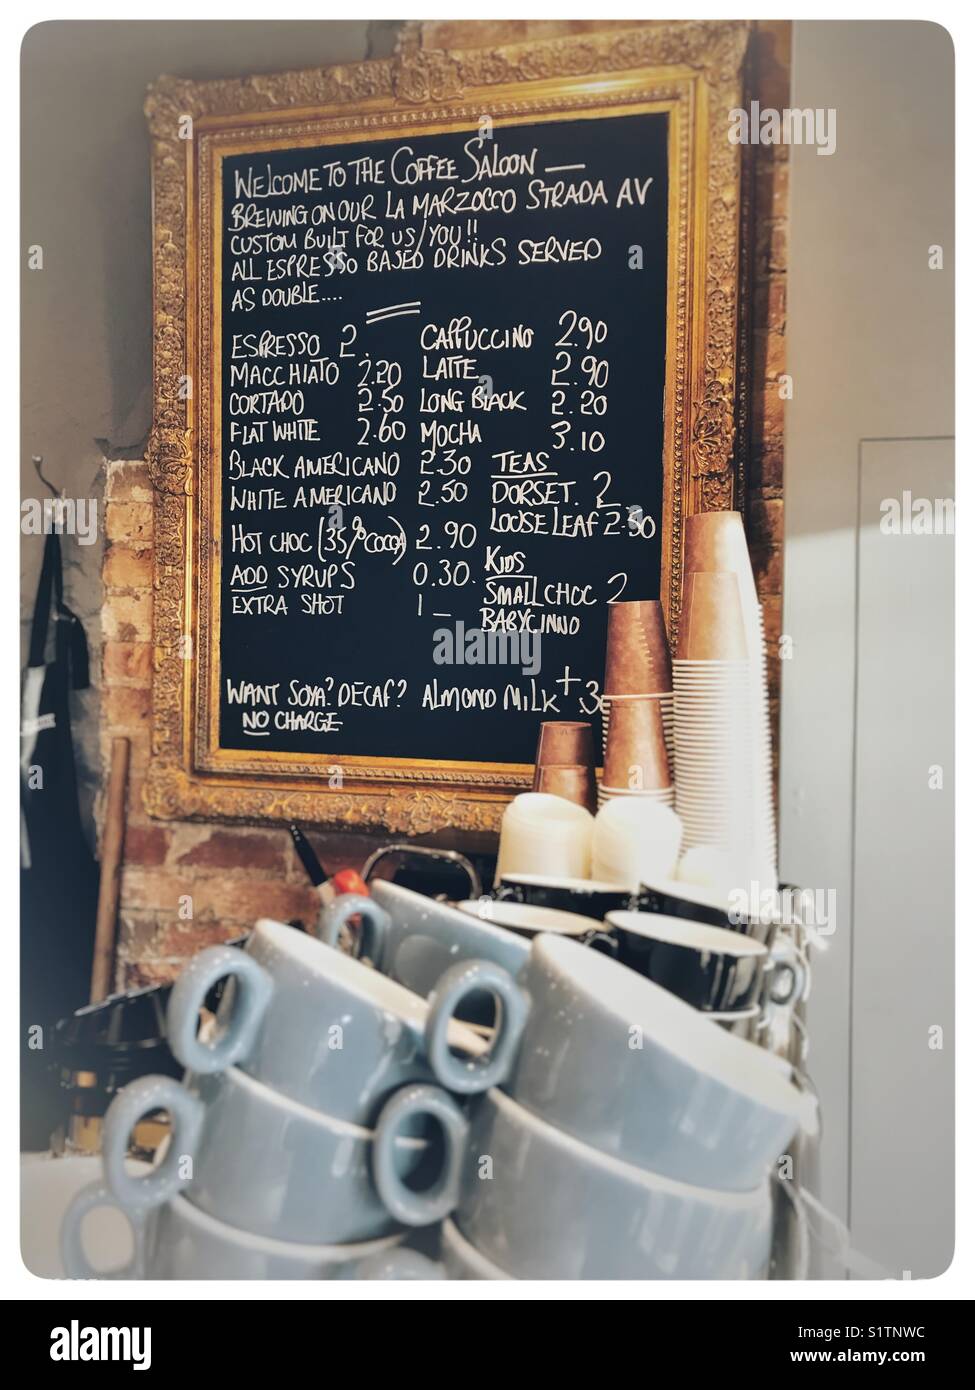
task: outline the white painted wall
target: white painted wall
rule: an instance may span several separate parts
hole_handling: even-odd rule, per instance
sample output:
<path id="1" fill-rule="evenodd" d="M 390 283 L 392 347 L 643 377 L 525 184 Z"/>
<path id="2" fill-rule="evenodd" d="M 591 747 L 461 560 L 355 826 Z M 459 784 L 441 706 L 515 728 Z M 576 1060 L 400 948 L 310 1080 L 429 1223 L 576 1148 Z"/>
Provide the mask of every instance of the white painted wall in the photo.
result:
<path id="1" fill-rule="evenodd" d="M 882 1210 L 895 1226 L 905 1181 L 901 1159 L 911 1128 L 926 1121 L 914 1094 L 889 1085 L 891 1067 L 871 1030 L 871 989 L 882 973 L 892 998 L 904 997 L 916 981 L 916 953 L 900 949 L 920 935 L 916 911 L 892 912 L 888 925 L 893 952 L 863 913 L 859 883 L 868 860 L 917 893 L 920 866 L 885 850 L 882 825 L 855 805 L 858 477 L 861 440 L 933 438 L 953 433 L 953 50 L 947 32 L 929 23 L 798 23 L 794 26 L 793 105 L 836 109 L 837 153 L 826 158 L 803 146 L 793 149 L 789 249 L 788 366 L 796 393 L 788 408 L 785 462 L 786 533 L 784 631 L 793 639 L 794 657 L 783 666 L 781 777 L 781 867 L 785 880 L 837 890 L 838 926 L 825 955 L 818 957 L 809 1014 L 812 1073 L 822 1095 L 824 1122 L 820 1193 L 828 1207 L 853 1224 L 854 1239 L 867 1253 L 893 1259 L 894 1246 L 876 1249 Z M 923 1184 L 911 1197 L 942 1230 L 947 1193 L 933 1188 L 927 1168 Z M 879 703 L 881 646 L 870 627 L 871 653 L 860 690 Z M 915 797 L 897 805 L 905 823 L 926 831 L 921 804 Z M 874 741 L 860 745 L 860 792 L 872 775 L 862 759 L 878 755 Z M 938 990 L 947 989 L 945 953 L 941 945 L 927 967 L 939 973 Z M 929 246 L 944 246 L 945 269 L 929 269 Z M 883 716 L 860 703 L 861 726 Z M 877 1126 L 890 1164 L 878 1163 Z M 950 663 L 950 628 L 939 636 Z"/>
<path id="2" fill-rule="evenodd" d="M 853 932 L 850 1213 L 855 1242 L 900 1276 L 928 1277 L 942 1273 L 952 1259 L 954 1219 L 954 695 L 953 630 L 954 536 L 945 532 L 896 534 L 878 524 L 886 501 L 898 502 L 903 525 L 905 492 L 914 503 L 954 497 L 954 459 L 951 441 L 864 441 L 860 455 L 860 519 L 858 563 Z M 906 524 L 917 528 L 925 518 L 907 516 Z"/>

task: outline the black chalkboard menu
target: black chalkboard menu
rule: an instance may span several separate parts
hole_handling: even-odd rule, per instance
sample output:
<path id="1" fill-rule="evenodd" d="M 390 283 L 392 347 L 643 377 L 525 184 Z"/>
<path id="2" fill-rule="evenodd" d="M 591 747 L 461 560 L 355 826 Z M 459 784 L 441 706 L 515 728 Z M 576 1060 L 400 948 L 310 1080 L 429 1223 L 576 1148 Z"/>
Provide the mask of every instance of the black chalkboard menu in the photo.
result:
<path id="1" fill-rule="evenodd" d="M 530 764 L 541 719 L 598 718 L 608 600 L 659 595 L 668 266 L 668 115 L 659 112 L 476 127 L 447 132 L 226 154 L 221 161 L 215 311 L 219 316 L 218 491 L 219 747 L 320 756 Z"/>

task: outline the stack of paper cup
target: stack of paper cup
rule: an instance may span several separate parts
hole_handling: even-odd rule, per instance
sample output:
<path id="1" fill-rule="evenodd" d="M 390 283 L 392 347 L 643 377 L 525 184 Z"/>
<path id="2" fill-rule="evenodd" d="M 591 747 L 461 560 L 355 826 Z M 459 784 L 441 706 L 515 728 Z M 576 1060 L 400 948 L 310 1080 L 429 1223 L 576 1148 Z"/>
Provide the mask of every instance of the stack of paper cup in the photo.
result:
<path id="1" fill-rule="evenodd" d="M 682 830 L 679 818 L 669 806 L 639 798 L 613 798 L 601 807 L 596 818 L 592 842 L 592 877 L 602 882 L 618 884 L 636 892 L 641 883 L 671 878 L 675 871 L 681 844 Z"/>
<path id="2" fill-rule="evenodd" d="M 673 790 L 670 763 L 659 698 L 650 696 L 626 698 L 610 702 L 602 781 L 599 790 L 599 805 L 618 796 L 641 799 L 673 805 Z"/>
<path id="3" fill-rule="evenodd" d="M 557 795 L 532 792 L 516 796 L 507 807 L 502 818 L 495 884 L 499 883 L 503 873 L 530 873 L 562 878 L 588 879 L 590 875 L 593 817 L 586 809 Z"/>
<path id="4" fill-rule="evenodd" d="M 672 804 L 672 686 L 670 652 L 660 602 L 641 600 L 609 603 L 604 691 L 601 704 L 603 717 L 603 773 L 599 795 L 599 805 L 615 797 L 636 797 Z"/>
<path id="5" fill-rule="evenodd" d="M 549 793 L 566 799 L 584 807 L 592 814 L 596 809 L 596 785 L 592 725 L 587 722 L 561 721 L 545 721 L 540 726 L 536 755 L 533 791 Z"/>
<path id="6" fill-rule="evenodd" d="M 592 814 L 595 809 L 595 788 L 594 769 L 590 766 L 575 764 L 566 766 L 552 765 L 536 769 L 534 784 L 534 790 L 560 797 L 584 808 Z"/>
<path id="7" fill-rule="evenodd" d="M 754 857 L 754 813 L 756 773 L 749 665 L 738 579 L 733 572 L 693 572 L 686 575 L 678 648 L 673 671 L 675 704 L 674 757 L 677 811 L 684 829 L 683 851 L 706 845 L 728 852 L 749 877 Z"/>
<path id="8" fill-rule="evenodd" d="M 748 662 L 749 702 L 754 763 L 753 856 L 766 865 L 773 881 L 777 879 L 777 838 L 775 816 L 771 737 L 763 614 L 758 598 L 741 516 L 736 510 L 695 514 L 686 519 L 684 539 L 685 600 L 687 596 L 687 583 L 692 573 L 706 571 L 731 572 L 737 576 Z"/>

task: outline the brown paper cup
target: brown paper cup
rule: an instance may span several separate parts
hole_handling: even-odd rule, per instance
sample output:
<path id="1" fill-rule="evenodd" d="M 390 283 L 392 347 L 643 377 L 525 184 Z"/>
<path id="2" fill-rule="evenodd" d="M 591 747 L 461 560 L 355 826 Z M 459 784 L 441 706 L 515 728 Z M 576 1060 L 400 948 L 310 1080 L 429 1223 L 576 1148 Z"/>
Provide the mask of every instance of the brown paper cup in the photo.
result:
<path id="1" fill-rule="evenodd" d="M 727 510 L 693 514 L 684 520 L 684 602 L 688 595 L 688 577 L 692 572 L 711 571 L 731 571 L 739 577 L 742 604 L 757 603 L 757 593 L 741 515 L 738 511 Z"/>
<path id="2" fill-rule="evenodd" d="M 567 721 L 547 721 L 541 723 L 535 761 L 536 769 L 551 766 L 574 766 L 595 767 L 592 723 Z"/>
<path id="3" fill-rule="evenodd" d="M 555 795 L 586 808 L 591 813 L 595 815 L 597 804 L 595 773 L 591 766 L 579 765 L 564 766 L 550 765 L 537 769 L 534 790 Z"/>
<path id="4" fill-rule="evenodd" d="M 682 609 L 677 652 L 678 659 L 702 661 L 745 661 L 748 655 L 737 572 L 691 572 L 685 574 L 685 602 Z"/>
<path id="5" fill-rule="evenodd" d="M 608 788 L 650 791 L 671 786 L 671 776 L 659 699 L 649 698 L 644 700 L 632 699 L 611 701 L 610 707 L 602 784 Z"/>
<path id="6" fill-rule="evenodd" d="M 634 695 L 671 691 L 670 657 L 661 604 L 656 600 L 617 602 L 608 604 L 608 625 L 604 693 L 609 696 Z"/>

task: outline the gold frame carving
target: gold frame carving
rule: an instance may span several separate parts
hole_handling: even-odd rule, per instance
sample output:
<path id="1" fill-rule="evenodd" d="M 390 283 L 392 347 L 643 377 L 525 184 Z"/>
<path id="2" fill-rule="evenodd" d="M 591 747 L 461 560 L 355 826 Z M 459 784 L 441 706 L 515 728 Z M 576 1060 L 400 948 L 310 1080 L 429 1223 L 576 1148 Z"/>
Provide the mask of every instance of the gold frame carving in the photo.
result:
<path id="1" fill-rule="evenodd" d="M 407 835 L 496 831 L 506 799 L 529 784 L 530 771 L 493 764 L 344 758 L 344 787 L 325 789 L 321 758 L 222 751 L 213 746 L 213 568 L 209 540 L 213 504 L 212 470 L 203 466 L 211 447 L 208 303 L 212 282 L 208 232 L 218 160 L 248 133 L 242 148 L 348 140 L 474 127 L 485 110 L 498 125 L 666 109 L 671 118 L 664 504 L 661 591 L 672 632 L 680 610 L 682 518 L 689 513 L 735 505 L 740 487 L 736 474 L 744 366 L 740 359 L 741 151 L 728 140 L 728 110 L 741 104 L 748 25 L 737 22 L 678 22 L 486 49 L 431 51 L 405 46 L 393 59 L 199 84 L 165 76 L 151 86 L 146 101 L 153 165 L 153 424 L 146 456 L 154 489 L 154 643 L 152 750 L 145 792 L 145 805 L 153 817 L 254 821 L 299 820 L 336 828 L 379 829 Z M 187 400 L 181 388 L 186 376 L 201 386 Z"/>

